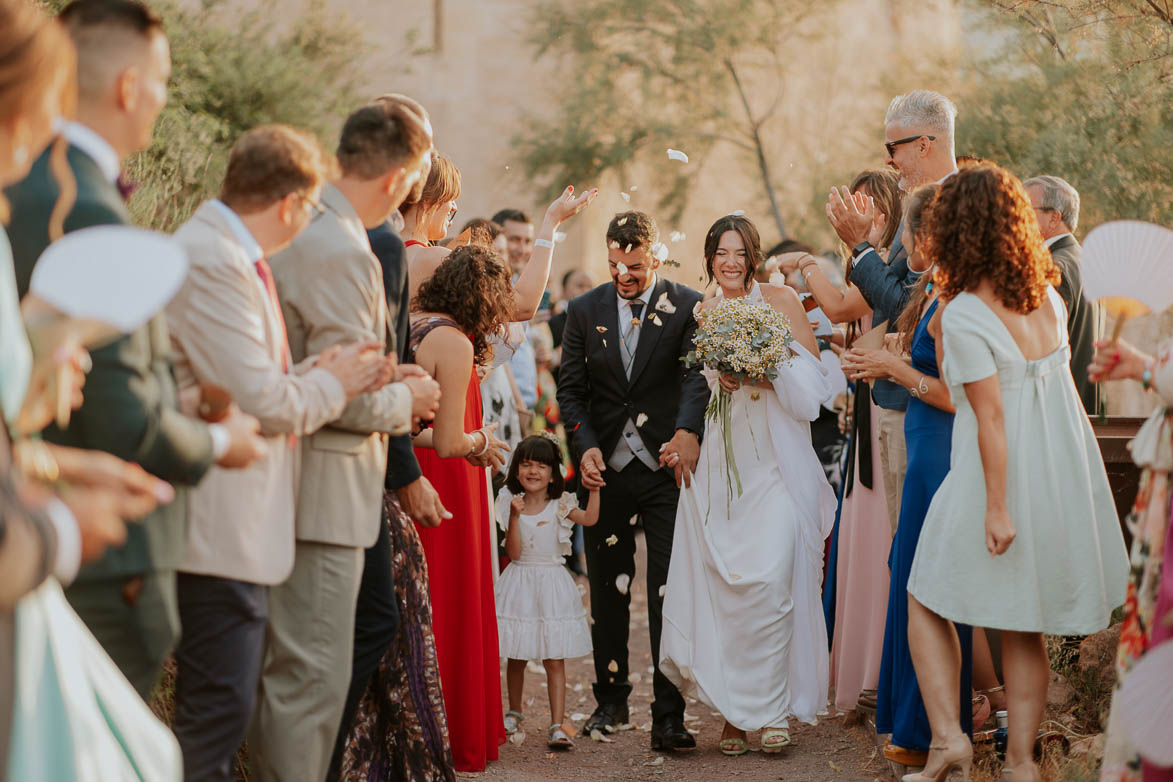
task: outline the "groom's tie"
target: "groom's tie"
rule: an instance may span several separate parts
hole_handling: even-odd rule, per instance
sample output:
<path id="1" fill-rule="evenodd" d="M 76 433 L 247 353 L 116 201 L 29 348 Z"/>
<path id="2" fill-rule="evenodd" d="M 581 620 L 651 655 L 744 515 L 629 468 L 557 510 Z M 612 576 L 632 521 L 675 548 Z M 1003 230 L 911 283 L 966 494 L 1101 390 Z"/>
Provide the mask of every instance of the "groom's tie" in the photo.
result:
<path id="1" fill-rule="evenodd" d="M 630 380 L 639 337 L 642 311 L 645 303 L 637 299 L 629 302 L 632 317 L 624 326 L 621 346 L 626 376 Z"/>

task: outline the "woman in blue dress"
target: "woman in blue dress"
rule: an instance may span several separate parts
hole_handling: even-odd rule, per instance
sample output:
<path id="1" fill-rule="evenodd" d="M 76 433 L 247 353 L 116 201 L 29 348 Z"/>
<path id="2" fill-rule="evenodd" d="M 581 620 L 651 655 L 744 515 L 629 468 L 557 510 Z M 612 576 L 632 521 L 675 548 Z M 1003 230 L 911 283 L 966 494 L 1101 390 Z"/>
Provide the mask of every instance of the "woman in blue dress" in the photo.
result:
<path id="1" fill-rule="evenodd" d="M 876 731 L 893 735 L 884 755 L 905 765 L 922 765 L 931 743 L 931 732 L 909 649 L 907 631 L 908 607 L 907 582 L 923 522 L 931 500 L 949 470 L 954 409 L 946 386 L 939 379 L 937 339 L 941 331 L 938 302 L 926 273 L 916 287 L 900 320 L 899 347 L 909 353 L 911 362 L 888 350 L 851 350 L 844 357 L 843 366 L 849 377 L 861 379 L 888 378 L 908 388 L 911 395 L 905 421 L 908 464 L 898 525 L 889 555 L 890 587 L 883 652 L 877 698 Z M 918 247 L 923 219 L 936 193 L 937 185 L 927 185 L 906 198 L 903 243 L 909 250 L 909 268 L 920 273 L 928 270 Z M 971 680 L 971 630 L 958 625 L 963 664 L 960 683 L 962 704 L 970 704 Z M 964 707 L 960 716 L 965 731 L 971 732 L 972 714 Z"/>

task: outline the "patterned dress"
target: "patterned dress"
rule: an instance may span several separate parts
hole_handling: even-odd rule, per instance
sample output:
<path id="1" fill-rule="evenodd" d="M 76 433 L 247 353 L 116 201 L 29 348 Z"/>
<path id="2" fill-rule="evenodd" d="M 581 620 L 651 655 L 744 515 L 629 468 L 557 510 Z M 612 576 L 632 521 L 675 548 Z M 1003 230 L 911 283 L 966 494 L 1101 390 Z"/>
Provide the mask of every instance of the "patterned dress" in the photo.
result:
<path id="1" fill-rule="evenodd" d="M 358 708 L 343 755 L 340 782 L 451 782 L 455 777 L 433 633 L 427 562 L 414 524 L 403 511 L 394 494 L 385 493 L 384 504 L 392 551 L 393 580 L 400 613 L 400 628 L 372 678 Z"/>

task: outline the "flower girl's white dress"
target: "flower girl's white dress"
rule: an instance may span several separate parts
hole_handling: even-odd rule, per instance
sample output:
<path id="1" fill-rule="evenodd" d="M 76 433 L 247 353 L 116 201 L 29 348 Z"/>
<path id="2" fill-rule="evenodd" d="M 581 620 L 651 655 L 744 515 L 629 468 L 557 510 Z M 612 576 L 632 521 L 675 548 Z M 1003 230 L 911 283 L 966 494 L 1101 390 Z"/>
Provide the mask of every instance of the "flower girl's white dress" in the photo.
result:
<path id="1" fill-rule="evenodd" d="M 500 652 L 501 656 L 510 659 L 536 660 L 576 658 L 591 654 L 592 648 L 586 613 L 579 590 L 564 563 L 564 557 L 571 553 L 570 543 L 575 524 L 567 516 L 579 506 L 574 495 L 566 492 L 560 498 L 552 500 L 537 514 L 520 516 L 522 553 L 520 559 L 512 562 L 503 571 L 495 586 Z M 514 496 L 508 489 L 502 489 L 495 504 L 496 519 L 504 532 L 508 531 L 511 502 Z"/>

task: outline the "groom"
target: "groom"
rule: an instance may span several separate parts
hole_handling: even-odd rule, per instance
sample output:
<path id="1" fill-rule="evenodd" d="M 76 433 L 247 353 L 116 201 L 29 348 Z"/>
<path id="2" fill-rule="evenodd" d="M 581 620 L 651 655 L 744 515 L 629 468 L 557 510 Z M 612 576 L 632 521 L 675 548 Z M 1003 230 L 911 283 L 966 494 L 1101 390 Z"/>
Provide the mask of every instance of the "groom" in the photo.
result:
<path id="1" fill-rule="evenodd" d="M 569 302 L 557 396 L 573 452 L 580 455 L 580 480 L 584 489 L 601 489 L 601 509 L 598 524 L 584 528 L 591 600 L 596 708 L 585 729 L 608 731 L 629 721 L 627 700 L 632 688 L 628 680 L 629 585 L 635 569 L 635 515 L 643 520 L 648 557 L 647 586 L 652 653 L 656 664 L 651 745 L 655 751 L 694 748 L 696 742 L 683 726 L 684 698 L 658 670 L 663 598 L 660 592 L 667 579 L 680 484 L 689 485 L 697 462 L 709 391 L 699 368 L 685 369 L 681 359 L 690 351 L 696 324 L 692 309 L 703 299 L 698 291 L 657 277 L 660 261 L 652 254 L 659 235 L 653 219 L 644 213 L 632 211 L 615 215 L 606 232 L 611 281 Z"/>

